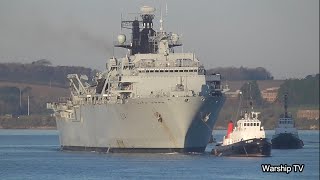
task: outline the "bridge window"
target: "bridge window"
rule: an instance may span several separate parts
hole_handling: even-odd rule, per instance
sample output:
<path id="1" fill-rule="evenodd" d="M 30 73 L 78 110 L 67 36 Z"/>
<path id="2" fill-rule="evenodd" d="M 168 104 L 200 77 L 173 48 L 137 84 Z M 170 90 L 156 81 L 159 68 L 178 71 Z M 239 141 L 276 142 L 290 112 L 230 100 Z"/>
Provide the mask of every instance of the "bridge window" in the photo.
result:
<path id="1" fill-rule="evenodd" d="M 155 72 L 159 72 L 159 70 L 155 70 Z"/>
<path id="2" fill-rule="evenodd" d="M 184 72 L 188 72 L 188 70 L 184 70 Z"/>
<path id="3" fill-rule="evenodd" d="M 179 70 L 179 72 L 183 72 L 183 70 Z"/>
<path id="4" fill-rule="evenodd" d="M 166 72 L 168 72 L 168 70 L 163 71 Z"/>
<path id="5" fill-rule="evenodd" d="M 160 70 L 160 72 L 164 72 L 164 70 Z"/>
<path id="6" fill-rule="evenodd" d="M 174 72 L 178 72 L 178 70 L 174 70 Z"/>
<path id="7" fill-rule="evenodd" d="M 175 72 L 173 70 L 169 70 L 169 72 Z"/>
<path id="8" fill-rule="evenodd" d="M 146 70 L 146 73 L 149 73 L 149 70 Z"/>

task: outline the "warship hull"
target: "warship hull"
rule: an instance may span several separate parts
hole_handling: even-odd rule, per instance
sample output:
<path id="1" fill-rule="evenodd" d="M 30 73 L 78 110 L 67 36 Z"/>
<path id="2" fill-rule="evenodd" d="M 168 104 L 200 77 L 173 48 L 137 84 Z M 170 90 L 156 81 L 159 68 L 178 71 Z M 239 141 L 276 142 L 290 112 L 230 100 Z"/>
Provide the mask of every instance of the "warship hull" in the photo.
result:
<path id="1" fill-rule="evenodd" d="M 260 139 L 251 139 L 243 141 L 238 142 L 230 145 L 224 145 L 216 146 L 216 147 L 212 152 L 214 155 L 219 156 L 236 156 L 255 157 L 267 157 L 271 155 L 271 146 L 270 142 L 268 142 L 266 138 L 262 138 Z"/>
<path id="2" fill-rule="evenodd" d="M 204 152 L 211 135 L 213 127 L 224 101 L 224 96 L 214 97 L 203 97 L 198 96 L 194 97 L 166 97 L 129 99 L 125 102 L 119 104 L 115 103 L 99 104 L 92 104 L 80 105 L 74 108 L 74 116 L 70 118 L 63 117 L 58 114 L 56 116 L 57 127 L 59 132 L 60 143 L 63 150 L 110 152 L 154 152 L 158 153 L 167 152 Z"/>
<path id="3" fill-rule="evenodd" d="M 290 133 L 281 133 L 279 134 L 274 136 L 272 140 L 271 139 L 272 144 L 272 148 L 275 149 L 299 149 L 303 148 L 304 145 L 302 140 L 301 140 L 297 137 L 294 135 Z"/>

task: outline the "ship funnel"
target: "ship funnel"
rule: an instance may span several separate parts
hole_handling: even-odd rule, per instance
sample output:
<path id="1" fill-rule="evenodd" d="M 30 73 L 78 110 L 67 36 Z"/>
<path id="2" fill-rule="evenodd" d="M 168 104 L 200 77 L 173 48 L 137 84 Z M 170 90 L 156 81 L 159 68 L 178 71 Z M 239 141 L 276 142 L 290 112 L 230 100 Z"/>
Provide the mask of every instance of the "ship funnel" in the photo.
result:
<path id="1" fill-rule="evenodd" d="M 231 121 L 229 121 L 228 125 L 226 138 L 229 138 L 230 134 L 233 130 L 233 122 Z"/>

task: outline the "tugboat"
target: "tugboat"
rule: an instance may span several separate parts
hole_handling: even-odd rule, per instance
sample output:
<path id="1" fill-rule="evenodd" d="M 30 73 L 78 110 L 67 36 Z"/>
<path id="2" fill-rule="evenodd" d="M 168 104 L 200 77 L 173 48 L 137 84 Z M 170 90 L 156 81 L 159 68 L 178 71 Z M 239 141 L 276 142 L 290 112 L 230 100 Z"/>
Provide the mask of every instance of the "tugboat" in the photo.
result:
<path id="1" fill-rule="evenodd" d="M 275 136 L 274 134 L 271 141 L 272 143 L 272 148 L 275 149 L 299 149 L 303 148 L 304 144 L 302 140 L 299 137 L 298 132 L 295 126 L 293 119 L 291 115 L 288 115 L 287 107 L 287 102 L 288 98 L 286 93 L 284 99 L 284 108 L 285 112 L 284 115 L 281 115 L 278 121 L 277 127 L 275 129 Z"/>
<path id="2" fill-rule="evenodd" d="M 257 118 L 260 112 L 256 112 L 252 111 L 249 113 L 246 111 L 240 120 L 237 121 L 237 127 L 232 127 L 234 126 L 232 121 L 229 122 L 226 136 L 224 136 L 222 143 L 216 145 L 216 148 L 212 150 L 212 154 L 219 156 L 238 156 L 263 157 L 271 155 L 271 143 L 267 140 L 263 126 L 261 126 L 261 121 Z"/>

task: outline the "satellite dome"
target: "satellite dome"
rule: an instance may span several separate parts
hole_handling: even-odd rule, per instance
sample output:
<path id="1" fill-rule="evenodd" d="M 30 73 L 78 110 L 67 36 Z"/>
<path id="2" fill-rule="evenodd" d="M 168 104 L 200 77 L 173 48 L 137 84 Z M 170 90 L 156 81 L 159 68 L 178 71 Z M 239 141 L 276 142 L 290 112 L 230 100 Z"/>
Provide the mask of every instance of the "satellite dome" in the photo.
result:
<path id="1" fill-rule="evenodd" d="M 119 34 L 117 38 L 119 43 L 120 44 L 124 44 L 124 43 L 126 40 L 126 36 L 124 34 L 120 34 L 120 36 Z"/>
<path id="2" fill-rule="evenodd" d="M 140 8 L 140 9 L 143 15 L 144 14 L 154 14 L 155 10 L 155 8 L 148 6 L 144 6 Z"/>
<path id="3" fill-rule="evenodd" d="M 174 43 L 177 43 L 178 39 L 179 41 L 179 36 L 176 34 L 172 33 L 171 38 Z"/>

